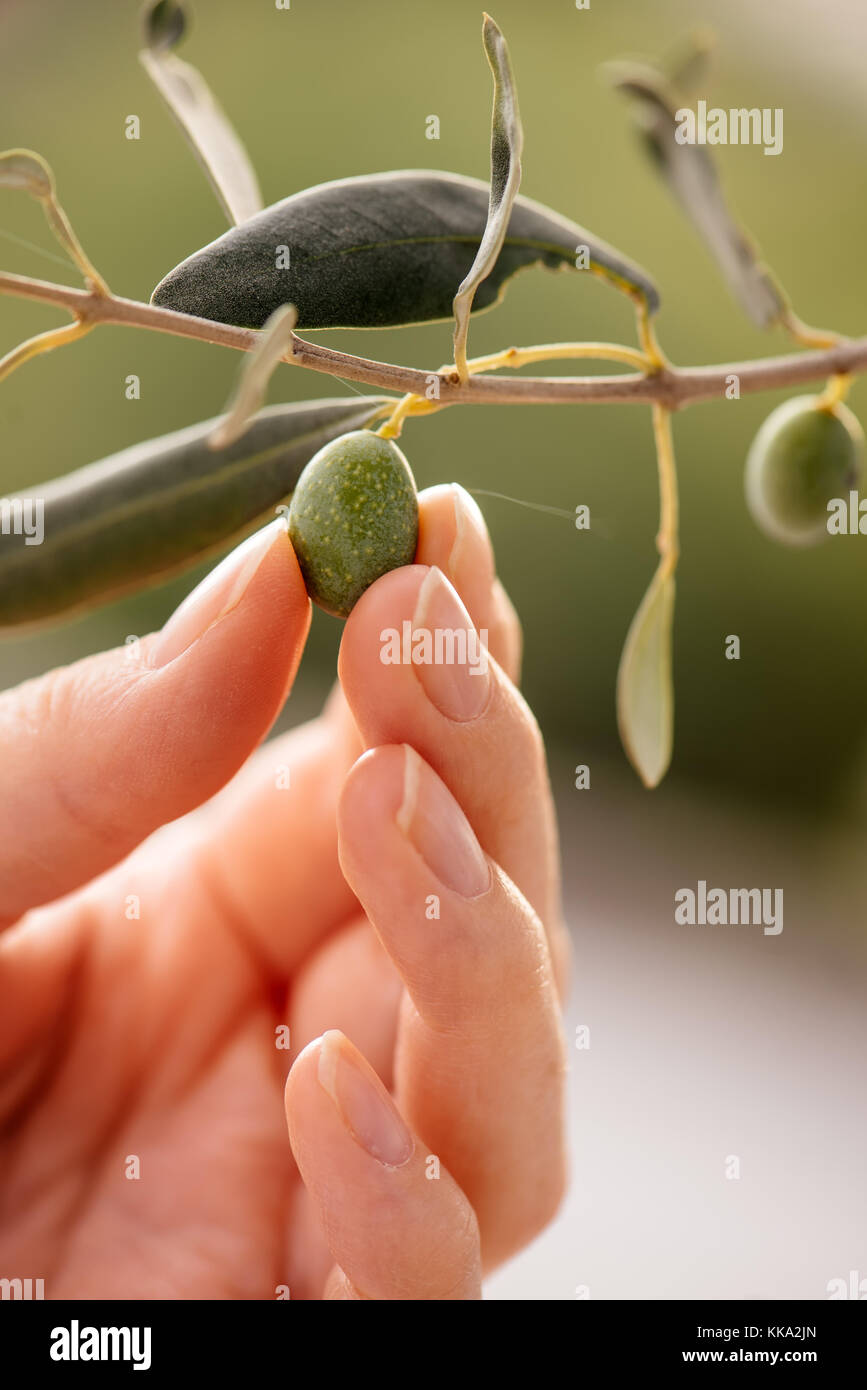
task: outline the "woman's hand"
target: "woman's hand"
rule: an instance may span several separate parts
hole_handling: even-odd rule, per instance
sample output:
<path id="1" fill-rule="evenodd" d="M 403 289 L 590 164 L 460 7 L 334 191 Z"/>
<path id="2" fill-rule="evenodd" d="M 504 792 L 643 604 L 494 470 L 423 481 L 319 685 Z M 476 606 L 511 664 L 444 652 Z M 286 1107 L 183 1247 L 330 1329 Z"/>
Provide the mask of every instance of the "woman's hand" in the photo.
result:
<path id="1" fill-rule="evenodd" d="M 422 496 L 418 564 L 385 576 L 362 598 L 344 628 L 338 687 L 319 719 L 252 752 L 277 715 L 297 669 L 309 625 L 309 600 L 281 522 L 264 529 L 235 552 L 183 604 L 160 634 L 39 679 L 0 697 L 0 1035 L 0 1277 L 44 1278 L 46 1298 L 478 1298 L 482 1271 L 519 1249 L 549 1221 L 563 1189 L 562 1052 L 557 997 L 565 976 L 566 937 L 560 922 L 553 815 L 539 731 L 514 685 L 519 649 L 518 624 L 498 582 L 480 512 L 461 488 L 439 487 Z M 467 627 L 489 630 L 488 675 L 457 665 L 392 665 L 380 660 L 385 629 Z"/>

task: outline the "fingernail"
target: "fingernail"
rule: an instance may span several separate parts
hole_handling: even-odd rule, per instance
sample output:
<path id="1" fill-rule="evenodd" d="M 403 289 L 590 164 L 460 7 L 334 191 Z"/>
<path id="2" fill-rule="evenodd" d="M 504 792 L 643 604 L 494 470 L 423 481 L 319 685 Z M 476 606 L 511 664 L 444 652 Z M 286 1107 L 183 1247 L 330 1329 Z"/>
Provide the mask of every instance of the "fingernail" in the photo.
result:
<path id="1" fill-rule="evenodd" d="M 490 866 L 467 819 L 458 803 L 442 782 L 423 762 L 414 749 L 405 744 L 404 786 L 402 803 L 397 813 L 397 824 L 443 885 L 466 898 L 476 898 L 489 890 L 491 881 Z"/>
<path id="2" fill-rule="evenodd" d="M 153 664 L 158 668 L 165 666 L 189 649 L 194 643 L 238 605 L 264 559 L 278 539 L 287 535 L 286 522 L 280 518 L 251 536 L 227 556 L 184 600 L 171 617 L 158 638 L 153 651 Z"/>
<path id="3" fill-rule="evenodd" d="M 373 1070 L 363 1063 L 339 1030 L 329 1030 L 323 1036 L 319 1054 L 318 1075 L 319 1082 L 332 1100 L 346 1129 L 366 1152 L 383 1164 L 396 1167 L 405 1163 L 413 1153 L 414 1145 L 412 1137 L 389 1095 Z"/>
<path id="4" fill-rule="evenodd" d="M 467 722 L 478 717 L 488 705 L 491 685 L 486 644 L 487 634 L 477 632 L 454 589 L 436 566 L 430 568 L 420 588 L 412 621 L 413 637 L 413 667 L 428 698 L 445 717 L 455 722 Z M 427 633 L 425 646 L 419 642 L 418 633 Z"/>
<path id="5" fill-rule="evenodd" d="M 477 569 L 480 556 L 491 552 L 490 541 L 482 512 L 472 496 L 459 483 L 453 483 L 452 488 L 455 525 L 455 536 L 448 560 L 448 573 L 456 579 L 466 561 L 475 560 Z"/>

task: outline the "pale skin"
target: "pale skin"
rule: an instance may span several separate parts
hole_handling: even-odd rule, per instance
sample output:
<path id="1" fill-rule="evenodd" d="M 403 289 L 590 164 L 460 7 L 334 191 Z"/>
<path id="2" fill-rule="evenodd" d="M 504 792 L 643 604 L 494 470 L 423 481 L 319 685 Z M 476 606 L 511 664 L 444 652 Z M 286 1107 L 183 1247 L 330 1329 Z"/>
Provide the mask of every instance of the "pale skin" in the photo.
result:
<path id="1" fill-rule="evenodd" d="M 259 748 L 293 684 L 309 628 L 310 606 L 283 524 L 278 521 L 243 544 L 138 651 L 109 651 L 0 695 L 0 1276 L 44 1278 L 46 1298 L 274 1299 L 289 1290 L 293 1299 L 479 1299 L 483 1276 L 534 1238 L 554 1215 L 564 1190 L 562 997 L 568 952 L 560 912 L 555 825 L 539 728 L 516 688 L 521 637 L 478 509 L 463 489 L 447 486 L 422 494 L 418 563 L 382 577 L 357 604 L 342 633 L 338 684 L 319 719 Z M 380 662 L 380 632 L 419 618 L 419 598 L 428 625 L 487 628 L 492 658 L 487 677 Z"/>

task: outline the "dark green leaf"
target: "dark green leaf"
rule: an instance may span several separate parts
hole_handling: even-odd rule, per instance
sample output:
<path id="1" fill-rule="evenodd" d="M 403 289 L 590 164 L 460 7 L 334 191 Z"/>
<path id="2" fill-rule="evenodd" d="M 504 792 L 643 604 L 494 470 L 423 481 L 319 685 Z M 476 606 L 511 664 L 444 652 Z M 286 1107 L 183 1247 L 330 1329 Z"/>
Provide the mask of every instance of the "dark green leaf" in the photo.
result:
<path id="1" fill-rule="evenodd" d="M 787 306 L 767 268 L 761 263 L 757 249 L 733 216 L 726 203 L 714 163 L 704 145 L 677 142 L 677 103 L 670 93 L 662 76 L 651 68 L 633 64 L 617 64 L 610 69 L 614 85 L 632 99 L 636 122 L 652 157 L 668 186 L 707 244 L 730 287 L 746 313 L 760 327 L 767 327 L 779 320 Z"/>
<path id="2" fill-rule="evenodd" d="M 433 171 L 396 171 L 327 183 L 291 196 L 230 231 L 180 264 L 156 287 L 151 302 L 182 312 L 229 324 L 260 328 L 275 309 L 289 300 L 297 306 L 299 330 L 336 327 L 384 327 L 451 318 L 455 288 L 470 270 L 486 225 L 489 195 L 487 183 L 453 174 Z M 574 223 L 538 203 L 519 197 L 514 204 L 504 244 L 492 273 L 479 285 L 474 308 L 486 308 L 499 300 L 511 275 L 526 266 L 540 264 L 553 269 L 574 267 L 577 247 L 587 246 L 592 272 L 646 297 L 652 311 L 658 307 L 658 293 L 646 273 Z M 279 249 L 288 249 L 289 268 L 276 268 L 288 259 Z"/>
<path id="3" fill-rule="evenodd" d="M 287 500 L 309 458 L 332 438 L 367 426 L 384 405 L 383 397 L 353 397 L 270 407 L 255 417 L 240 440 L 216 454 L 207 442 L 217 420 L 210 420 L 138 445 L 3 502 L 11 522 L 0 536 L 0 627 L 38 622 L 158 582 L 231 544 L 273 516 L 275 506 Z M 28 543 L 25 532 L 36 533 L 26 503 L 44 505 L 42 543 Z"/>
<path id="4" fill-rule="evenodd" d="M 483 44 L 494 78 L 491 144 L 491 175 L 487 221 L 483 237 L 470 270 L 460 285 L 453 304 L 455 320 L 454 341 L 454 360 L 462 379 L 466 379 L 466 344 L 469 319 L 477 287 L 493 270 L 505 239 L 511 211 L 520 186 L 523 137 L 516 92 L 507 45 L 501 31 L 486 13 L 483 24 Z"/>

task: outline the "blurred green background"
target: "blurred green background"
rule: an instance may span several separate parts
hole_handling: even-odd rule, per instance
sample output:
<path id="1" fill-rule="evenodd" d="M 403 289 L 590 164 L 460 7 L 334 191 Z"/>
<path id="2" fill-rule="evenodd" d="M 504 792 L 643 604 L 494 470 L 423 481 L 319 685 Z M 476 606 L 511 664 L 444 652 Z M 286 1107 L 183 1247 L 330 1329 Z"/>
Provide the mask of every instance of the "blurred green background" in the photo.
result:
<path id="1" fill-rule="evenodd" d="M 725 186 L 805 320 L 852 334 L 864 333 L 867 131 L 857 62 L 838 26 L 836 43 L 819 44 L 815 9 L 775 0 L 761 6 L 627 0 L 579 11 L 568 0 L 498 0 L 494 14 L 510 41 L 525 127 L 524 192 L 571 216 L 640 261 L 656 277 L 664 300 L 657 327 L 668 355 L 681 364 L 749 358 L 787 350 L 783 334 L 760 334 L 741 317 L 703 248 L 641 156 L 623 104 L 598 75 L 600 63 L 627 53 L 659 54 L 696 22 L 710 22 L 720 39 L 707 94 L 718 105 L 784 107 L 784 153 L 775 159 L 750 146 L 718 150 Z M 754 529 L 743 503 L 743 459 L 754 430 L 783 394 L 698 406 L 674 420 L 682 495 L 682 546 L 675 639 L 677 726 L 673 771 L 656 804 L 687 784 L 709 796 L 779 802 L 811 818 L 864 809 L 862 745 L 867 695 L 863 542 L 847 537 L 803 553 L 777 548 Z M 620 771 L 613 686 L 623 637 L 654 568 L 657 497 L 649 412 L 637 406 L 457 408 L 409 425 L 402 439 L 420 486 L 450 480 L 573 512 L 579 502 L 592 508 L 589 534 L 558 517 L 481 496 L 503 576 L 523 620 L 526 638 L 525 691 L 554 747 L 554 786 L 567 795 L 575 763 L 598 761 L 600 778 Z M 458 1 L 294 0 L 286 12 L 265 1 L 199 0 L 182 54 L 200 67 L 234 120 L 255 162 L 267 203 L 324 180 L 390 168 L 435 167 L 485 177 L 491 83 L 480 43 L 481 6 Z M 2 145 L 36 148 L 55 168 L 60 196 L 89 254 L 117 293 L 145 300 L 165 271 L 226 228 L 220 209 L 174 124 L 137 63 L 137 4 L 7 0 L 0 12 Z M 234 380 L 239 358 L 225 349 L 112 327 L 20 370 L 0 389 L 0 495 L 35 484 L 127 446 L 220 412 Z M 470 351 L 580 337 L 633 341 L 632 311 L 616 294 L 588 278 L 531 271 L 514 281 L 502 306 L 472 323 Z M 199 573 L 55 630 L 0 640 L 2 685 L 161 625 Z M 0 194 L 0 266 L 76 284 L 34 203 L 18 194 Z M 313 335 L 348 351 L 435 369 L 451 353 L 449 324 L 412 329 Z M 308 714 L 332 678 L 340 625 L 317 612 L 308 656 L 287 719 Z M 50 307 L 0 299 L 0 352 L 62 320 Z M 271 385 L 271 401 L 349 393 L 341 382 L 285 367 Z M 724 660 L 725 636 L 741 636 L 741 661 Z M 867 386 L 858 382 L 850 404 L 867 419 Z M 141 377 L 141 400 L 124 399 L 124 378 Z M 123 138 L 130 113 L 141 117 L 141 140 Z M 440 117 L 441 140 L 425 139 L 427 115 Z M 647 797 L 635 778 L 629 795 Z"/>
<path id="2" fill-rule="evenodd" d="M 622 639 L 654 569 L 657 496 L 649 411 L 637 406 L 463 408 L 409 424 L 402 439 L 420 486 L 448 480 L 565 510 L 589 504 L 593 529 L 577 533 L 570 520 L 481 496 L 503 577 L 525 624 L 525 691 L 546 733 L 564 846 L 565 898 L 579 949 L 567 1035 L 589 1022 L 600 1045 L 571 1055 L 574 1191 L 558 1223 L 494 1281 L 494 1296 L 571 1298 L 578 1283 L 602 1297 L 824 1297 L 828 1278 L 864 1266 L 864 831 L 867 813 L 864 539 L 842 538 L 805 552 L 779 549 L 757 532 L 743 505 L 743 461 L 754 430 L 784 394 L 695 406 L 674 420 L 682 503 L 682 546 L 675 633 L 676 749 L 670 777 L 649 794 L 630 770 L 617 741 L 613 692 Z M 523 191 L 572 217 L 640 261 L 657 279 L 664 301 L 657 325 L 667 353 L 679 364 L 741 360 L 788 350 L 783 334 L 760 334 L 741 316 L 696 237 L 642 157 L 622 102 L 598 76 L 601 63 L 628 53 L 658 55 L 699 22 L 717 30 L 719 48 L 703 95 L 721 106 L 784 108 L 784 153 L 772 159 L 753 146 L 717 150 L 725 187 L 806 321 L 855 335 L 866 332 L 867 126 L 863 76 L 867 12 L 861 0 L 726 0 L 594 0 L 585 12 L 568 0 L 496 0 L 493 12 L 510 42 L 526 133 Z M 322 180 L 392 168 L 433 167 L 486 177 L 491 83 L 481 47 L 481 5 L 463 0 L 293 0 L 287 12 L 264 0 L 198 0 L 183 55 L 202 69 L 248 145 L 269 203 Z M 226 229 L 219 205 L 137 60 L 137 0 L 0 0 L 0 147 L 34 147 L 53 164 L 62 200 L 94 262 L 117 293 L 145 300 L 167 269 Z M 236 353 L 139 331 L 108 328 L 23 368 L 0 387 L 0 497 L 221 411 L 236 377 Z M 578 337 L 634 341 L 630 307 L 591 278 L 531 271 L 515 279 L 503 305 L 472 323 L 470 351 Z M 0 687 L 160 626 L 202 572 L 53 630 L 0 640 Z M 786 885 L 786 932 L 770 939 L 750 928 L 684 929 L 672 923 L 672 892 L 698 880 Z M 19 194 L 0 193 L 0 267 L 78 283 L 52 241 L 39 208 Z M 313 335 L 348 351 L 434 369 L 451 354 L 449 324 L 383 332 Z M 308 717 L 332 681 L 341 625 L 316 611 L 309 651 L 282 722 Z M 51 308 L 0 297 L 0 352 L 65 319 Z M 272 384 L 271 401 L 350 393 L 350 386 L 287 366 Z M 723 1181 L 722 1155 L 746 1154 L 744 1183 Z M 573 791 L 575 764 L 590 763 L 594 796 Z M 867 424 L 867 382 L 856 382 L 850 404 Z M 727 634 L 741 636 L 741 661 L 724 660 Z M 141 140 L 123 138 L 128 115 L 141 117 Z M 125 400 L 124 379 L 140 376 L 141 400 Z M 440 116 L 440 142 L 425 139 L 427 115 Z"/>

